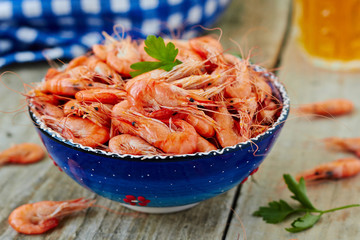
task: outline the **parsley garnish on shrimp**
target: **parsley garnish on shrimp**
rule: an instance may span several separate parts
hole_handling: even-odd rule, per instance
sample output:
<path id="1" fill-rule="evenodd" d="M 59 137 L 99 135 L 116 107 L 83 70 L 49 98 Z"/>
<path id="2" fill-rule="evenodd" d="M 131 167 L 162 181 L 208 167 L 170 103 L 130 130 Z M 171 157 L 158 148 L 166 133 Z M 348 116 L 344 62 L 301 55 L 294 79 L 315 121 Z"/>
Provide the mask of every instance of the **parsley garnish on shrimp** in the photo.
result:
<path id="1" fill-rule="evenodd" d="M 147 61 L 134 63 L 130 67 L 136 71 L 130 72 L 131 77 L 135 77 L 141 74 L 157 69 L 162 69 L 166 71 L 170 71 L 177 65 L 182 63 L 180 60 L 176 59 L 179 50 L 175 46 L 171 41 L 165 45 L 163 38 L 154 36 L 155 35 L 149 35 L 145 41 L 145 45 L 144 49 L 148 55 L 160 61 Z"/>

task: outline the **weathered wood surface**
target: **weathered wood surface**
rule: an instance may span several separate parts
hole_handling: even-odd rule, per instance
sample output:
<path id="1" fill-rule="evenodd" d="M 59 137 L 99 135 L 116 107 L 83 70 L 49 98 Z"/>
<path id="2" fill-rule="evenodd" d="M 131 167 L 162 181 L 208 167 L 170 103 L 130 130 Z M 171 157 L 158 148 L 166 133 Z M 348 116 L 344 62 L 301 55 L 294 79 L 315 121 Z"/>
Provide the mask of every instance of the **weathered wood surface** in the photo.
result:
<path id="1" fill-rule="evenodd" d="M 251 209 L 255 207 L 254 202 L 261 199 L 246 189 L 238 201 L 242 201 L 243 197 L 253 197 L 252 203 L 244 203 L 238 202 L 234 214 L 232 207 L 238 196 L 238 187 L 220 196 L 206 201 L 187 211 L 165 215 L 157 215 L 139 214 L 134 216 L 132 211 L 128 210 L 117 203 L 97 196 L 77 184 L 53 165 L 50 159 L 46 158 L 42 161 L 33 165 L 23 166 L 7 165 L 0 168 L 0 239 L 161 239 L 237 239 L 243 236 L 236 214 L 241 210 L 241 218 L 246 223 L 247 231 L 253 231 L 256 226 L 248 226 L 247 222 L 255 220 L 244 209 Z M 223 29 L 223 36 L 222 41 L 228 46 L 238 50 L 229 42 L 230 38 L 241 44 L 245 33 L 249 32 L 248 37 L 249 46 L 254 45 L 259 46 L 262 50 L 256 58 L 256 62 L 262 62 L 266 66 L 271 68 L 275 66 L 282 44 L 289 12 L 289 1 L 278 0 L 274 1 L 267 0 L 239 1 L 234 0 L 225 15 L 217 25 Z M 7 224 L 7 218 L 11 211 L 18 206 L 27 203 L 45 200 L 60 200 L 77 198 L 79 197 L 96 198 L 98 204 L 109 208 L 119 213 L 113 213 L 101 208 L 93 208 L 65 219 L 57 228 L 45 234 L 38 236 L 25 236 L 17 233 Z M 13 143 L 19 143 L 27 141 L 41 143 L 35 131 L 24 107 L 24 97 L 1 85 L 0 90 L 0 150 L 7 148 Z M 23 91 L 23 86 L 21 80 L 27 83 L 39 81 L 45 73 L 48 67 L 47 63 L 15 65 L 0 71 L 11 70 L 18 75 L 6 74 L 2 77 L 2 81 L 9 87 L 19 91 Z M 281 155 L 281 151 L 276 147 L 272 156 Z M 267 180 L 258 181 L 266 188 Z M 17 113 L 3 113 L 17 109 Z M 229 225 L 229 219 L 231 224 L 230 232 L 226 232 Z M 247 188 L 253 184 L 249 181 Z M 272 179 L 277 177 L 269 174 Z"/>
<path id="2" fill-rule="evenodd" d="M 233 1 L 228 10 L 218 25 L 223 30 L 222 41 L 225 48 L 231 53 L 240 53 L 241 49 L 245 57 L 251 56 L 252 62 L 271 69 L 276 65 L 285 36 L 285 32 L 289 24 L 291 1 L 287 0 L 278 0 L 274 1 L 266 0 L 253 0 L 249 1 L 233 0 Z"/>
<path id="3" fill-rule="evenodd" d="M 354 102 L 356 110 L 353 114 L 336 118 L 322 118 L 300 117 L 291 113 L 275 147 L 264 162 L 255 176 L 256 182 L 249 181 L 242 189 L 235 211 L 244 223 L 248 239 L 325 239 L 329 240 L 342 239 L 360 239 L 360 208 L 354 208 L 324 215 L 315 227 L 307 231 L 295 234 L 288 233 L 284 228 L 289 227 L 293 219 L 277 225 L 267 224 L 259 218 L 251 217 L 251 214 L 261 206 L 267 205 L 268 201 L 283 199 L 296 204 L 290 197 L 291 193 L 286 189 L 282 176 L 285 172 L 294 175 L 304 170 L 312 168 L 316 165 L 328 162 L 339 158 L 352 156 L 349 154 L 327 150 L 321 142 L 323 138 L 335 136 L 340 137 L 359 137 L 360 131 L 359 125 L 360 119 L 360 73 L 338 73 L 315 68 L 304 59 L 295 42 L 291 40 L 282 56 L 279 77 L 286 85 L 291 101 L 292 109 L 301 104 L 333 98 L 346 98 Z M 359 204 L 360 194 L 360 175 L 338 181 L 325 182 L 308 186 L 308 195 L 316 207 L 323 210 L 350 204 Z M 239 228 L 238 220 L 233 218 L 227 237 L 229 239 L 236 239 Z"/>

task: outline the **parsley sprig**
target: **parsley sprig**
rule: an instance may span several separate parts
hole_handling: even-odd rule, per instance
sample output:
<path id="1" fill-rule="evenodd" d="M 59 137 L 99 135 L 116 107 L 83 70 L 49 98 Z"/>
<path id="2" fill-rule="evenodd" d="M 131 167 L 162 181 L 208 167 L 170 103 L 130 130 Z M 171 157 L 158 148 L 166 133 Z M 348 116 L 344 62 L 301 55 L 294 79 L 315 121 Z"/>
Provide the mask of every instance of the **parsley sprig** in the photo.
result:
<path id="1" fill-rule="evenodd" d="M 265 222 L 274 224 L 282 221 L 290 215 L 296 213 L 303 212 L 306 214 L 298 218 L 293 221 L 290 228 L 284 228 L 288 231 L 293 233 L 302 231 L 308 229 L 312 227 L 316 224 L 323 214 L 340 210 L 353 207 L 360 207 L 360 204 L 356 204 L 348 205 L 323 211 L 315 208 L 309 199 L 306 192 L 305 180 L 302 177 L 298 183 L 292 176 L 288 174 L 284 174 L 283 177 L 289 189 L 294 195 L 290 197 L 297 201 L 301 204 L 301 207 L 295 208 L 291 207 L 286 201 L 282 200 L 269 202 L 267 206 L 263 206 L 253 213 L 254 216 L 262 217 Z"/>
<path id="2" fill-rule="evenodd" d="M 147 61 L 134 63 L 130 67 L 136 71 L 129 72 L 132 77 L 135 77 L 139 75 L 159 68 L 164 70 L 169 71 L 175 66 L 182 63 L 180 60 L 176 59 L 179 50 L 175 46 L 171 41 L 165 45 L 163 38 L 154 36 L 155 35 L 149 35 L 145 41 L 145 45 L 144 49 L 148 55 L 160 61 Z"/>

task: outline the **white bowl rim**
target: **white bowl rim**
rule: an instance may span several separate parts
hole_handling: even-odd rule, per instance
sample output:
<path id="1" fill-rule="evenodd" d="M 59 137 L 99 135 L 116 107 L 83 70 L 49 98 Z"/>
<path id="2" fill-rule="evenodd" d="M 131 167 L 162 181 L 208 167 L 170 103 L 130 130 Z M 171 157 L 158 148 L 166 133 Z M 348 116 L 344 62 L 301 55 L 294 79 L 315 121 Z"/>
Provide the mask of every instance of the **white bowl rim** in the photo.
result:
<path id="1" fill-rule="evenodd" d="M 289 113 L 290 107 L 290 100 L 285 89 L 284 85 L 280 83 L 279 79 L 272 72 L 268 72 L 265 68 L 257 65 L 252 65 L 255 71 L 262 72 L 264 76 L 270 79 L 279 91 L 283 102 L 283 107 L 279 117 L 272 127 L 263 133 L 256 136 L 257 137 L 252 138 L 247 141 L 239 143 L 233 146 L 229 146 L 221 149 L 214 150 L 207 152 L 200 152 L 189 154 L 165 155 L 141 155 L 121 154 L 109 152 L 75 143 L 71 140 L 66 139 L 56 132 L 50 128 L 45 125 L 45 123 L 35 116 L 35 115 L 29 108 L 29 112 L 31 117 L 38 128 L 40 130 L 50 137 L 63 144 L 74 149 L 94 154 L 99 156 L 123 159 L 127 160 L 131 160 L 164 161 L 164 160 L 175 161 L 179 160 L 180 161 L 193 159 L 194 157 L 223 155 L 223 153 L 239 149 L 244 148 L 251 145 L 265 137 L 272 134 L 286 119 Z"/>

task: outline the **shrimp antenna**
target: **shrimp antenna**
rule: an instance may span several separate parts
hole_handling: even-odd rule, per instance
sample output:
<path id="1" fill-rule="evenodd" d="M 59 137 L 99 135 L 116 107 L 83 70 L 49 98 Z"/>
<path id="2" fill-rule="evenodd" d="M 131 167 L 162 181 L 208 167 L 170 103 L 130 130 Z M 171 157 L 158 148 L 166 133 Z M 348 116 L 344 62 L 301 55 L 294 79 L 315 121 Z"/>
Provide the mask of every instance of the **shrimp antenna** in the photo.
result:
<path id="1" fill-rule="evenodd" d="M 114 34 L 120 39 L 118 40 L 123 40 L 125 35 L 125 26 L 119 23 L 119 24 L 114 25 L 113 28 Z M 119 32 L 117 30 L 118 27 L 122 29 L 121 30 L 122 37 L 120 37 Z"/>
<path id="2" fill-rule="evenodd" d="M 51 68 L 55 68 L 55 69 L 59 68 L 59 65 L 52 59 L 46 54 L 47 49 L 45 49 L 41 51 L 42 54 L 48 63 Z M 58 60 L 60 59 L 55 59 Z"/>
<path id="3" fill-rule="evenodd" d="M 203 29 L 204 30 L 209 31 L 213 31 L 218 30 L 220 33 L 218 39 L 219 43 L 223 34 L 223 30 L 220 28 L 219 27 L 215 28 L 207 28 L 201 25 L 195 25 L 193 28 L 199 27 Z"/>

